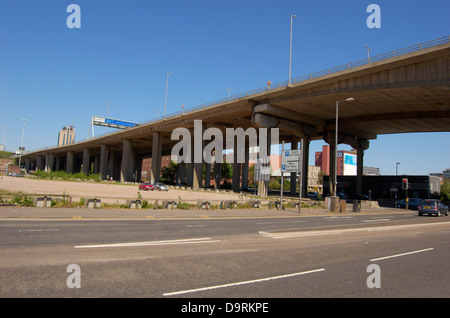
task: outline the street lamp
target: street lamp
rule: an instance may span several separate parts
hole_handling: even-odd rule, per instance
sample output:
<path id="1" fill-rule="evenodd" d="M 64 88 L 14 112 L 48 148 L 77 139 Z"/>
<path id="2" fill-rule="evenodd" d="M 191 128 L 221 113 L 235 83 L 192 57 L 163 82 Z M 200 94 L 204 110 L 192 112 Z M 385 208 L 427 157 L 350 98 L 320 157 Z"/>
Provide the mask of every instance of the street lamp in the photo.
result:
<path id="1" fill-rule="evenodd" d="M 396 176 L 398 176 L 398 165 L 401 163 L 397 162 L 396 162 Z"/>
<path id="2" fill-rule="evenodd" d="M 293 18 L 297 18 L 297 16 L 293 14 L 291 14 L 290 34 L 290 48 L 289 65 L 289 79 L 288 84 L 292 83 L 291 82 L 291 71 L 292 53 L 292 32 Z"/>
<path id="3" fill-rule="evenodd" d="M 367 48 L 367 58 L 369 64 L 370 62 L 370 52 L 371 48 L 367 45 L 364 46 Z"/>
<path id="4" fill-rule="evenodd" d="M 163 119 L 165 119 L 166 111 L 167 99 L 168 87 L 169 75 L 173 73 L 172 72 L 168 72 L 167 75 L 166 87 L 165 102 L 164 110 Z"/>
<path id="5" fill-rule="evenodd" d="M 339 102 L 350 102 L 354 101 L 354 98 L 350 97 L 349 98 L 342 100 L 340 100 L 336 101 L 336 116 L 335 135 L 335 139 L 334 160 L 334 181 L 333 179 L 334 184 L 332 196 L 336 199 L 333 200 L 336 200 L 337 184 L 337 157 L 338 137 L 338 116 Z M 337 207 L 336 203 L 335 205 L 335 209 Z"/>
<path id="6" fill-rule="evenodd" d="M 228 101 L 230 97 L 230 91 L 233 91 L 233 89 L 225 88 L 228 92 Z"/>
<path id="7" fill-rule="evenodd" d="M 3 132 L 2 143 L 4 150 L 3 148 L 4 152 L 6 150 L 5 141 L 6 130 L 7 126 L 5 124 L 3 127 Z"/>
<path id="8" fill-rule="evenodd" d="M 107 120 L 109 119 L 110 107 L 110 103 L 113 101 L 111 100 L 108 101 L 108 105 L 107 118 L 106 116 Z M 107 126 L 105 126 L 105 136 L 107 132 Z"/>
<path id="9" fill-rule="evenodd" d="M 21 145 L 19 149 L 19 163 L 18 165 L 20 170 L 21 162 L 21 158 L 23 146 L 23 139 L 24 133 L 25 121 L 26 123 L 27 119 L 22 119 L 23 121 L 23 125 L 21 141 Z"/>

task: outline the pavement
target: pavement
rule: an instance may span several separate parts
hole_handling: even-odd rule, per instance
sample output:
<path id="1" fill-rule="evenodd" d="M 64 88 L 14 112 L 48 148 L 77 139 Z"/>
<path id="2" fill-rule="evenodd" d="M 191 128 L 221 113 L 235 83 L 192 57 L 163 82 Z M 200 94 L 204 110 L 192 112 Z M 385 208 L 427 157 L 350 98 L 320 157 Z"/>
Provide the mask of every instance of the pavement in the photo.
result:
<path id="1" fill-rule="evenodd" d="M 288 208 L 283 210 L 262 208 L 246 209 L 228 209 L 224 210 L 220 209 L 191 209 L 187 210 L 175 209 L 161 209 L 157 210 L 151 209 L 117 209 L 103 208 L 99 209 L 93 208 L 55 208 L 26 207 L 10 206 L 0 206 L 0 220 L 24 219 L 29 220 L 37 219 L 54 220 L 81 220 L 108 219 L 112 220 L 155 219 L 212 218 L 243 218 L 266 217 L 270 218 L 277 217 L 291 217 L 332 216 L 342 216 L 372 214 L 409 214 L 414 212 L 390 208 L 370 208 L 364 209 L 360 212 L 330 212 L 324 209 L 302 208 L 300 214 L 296 208 Z"/>
<path id="2" fill-rule="evenodd" d="M 0 205 L 0 219 L 134 219 L 193 218 L 262 217 L 289 217 L 334 215 L 339 216 L 361 214 L 410 213 L 412 212 L 391 208 L 369 207 L 361 207 L 361 212 L 352 212 L 352 204 L 347 204 L 345 212 L 330 212 L 321 207 L 302 208 L 300 214 L 297 208 L 288 208 L 280 210 L 274 208 L 270 209 L 265 205 L 260 208 L 222 209 L 218 208 L 210 209 L 191 208 L 187 210 L 177 209 L 139 209 L 111 208 L 103 207 L 99 209 L 82 207 L 77 208 L 55 207 L 50 208 L 32 207 L 21 207 L 5 205 Z M 1 177 L 0 182 L 0 189 L 13 192 L 21 191 L 25 193 L 54 195 L 69 194 L 74 197 L 81 197 L 95 196 L 104 202 L 109 200 L 118 203 L 125 203 L 126 199 L 137 199 L 138 188 L 136 184 L 121 184 L 44 180 L 25 178 Z M 196 201 L 197 199 L 209 201 L 213 204 L 220 203 L 221 200 L 234 200 L 240 202 L 246 201 L 248 197 L 240 197 L 238 193 L 229 192 L 197 191 L 172 189 L 166 192 L 153 191 L 149 192 L 139 191 L 143 200 L 170 200 L 186 202 Z M 271 200 L 279 199 L 275 197 Z"/>

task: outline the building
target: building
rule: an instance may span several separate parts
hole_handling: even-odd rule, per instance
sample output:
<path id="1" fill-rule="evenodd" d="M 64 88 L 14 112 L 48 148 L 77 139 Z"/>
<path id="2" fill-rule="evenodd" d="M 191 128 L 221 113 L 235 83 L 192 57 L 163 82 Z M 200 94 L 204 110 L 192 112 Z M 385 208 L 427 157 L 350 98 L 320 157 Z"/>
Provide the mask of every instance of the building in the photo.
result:
<path id="1" fill-rule="evenodd" d="M 75 142 L 75 127 L 73 126 L 66 126 L 68 127 L 63 127 L 63 128 L 58 134 L 58 140 L 57 145 L 58 147 L 61 146 L 72 144 Z"/>
<path id="2" fill-rule="evenodd" d="M 357 151 L 353 150 L 349 151 L 342 150 L 337 152 L 337 176 L 357 176 Z M 324 145 L 321 152 L 315 152 L 315 165 L 321 168 L 323 175 L 330 175 L 330 145 Z M 379 168 L 373 167 L 363 167 L 363 175 L 380 175 Z"/>
<path id="3" fill-rule="evenodd" d="M 369 196 L 372 199 L 404 199 L 406 195 L 410 198 L 419 198 L 426 199 L 437 193 L 440 193 L 440 178 L 435 176 L 419 175 L 407 175 L 397 176 L 393 175 L 375 176 L 369 176 L 365 175 L 362 179 L 362 194 Z M 337 191 L 344 194 L 349 197 L 356 194 L 356 176 L 337 176 Z M 324 176 L 323 192 L 325 197 L 329 195 L 329 176 Z M 408 190 L 402 189 L 402 181 L 404 178 L 408 179 Z"/>

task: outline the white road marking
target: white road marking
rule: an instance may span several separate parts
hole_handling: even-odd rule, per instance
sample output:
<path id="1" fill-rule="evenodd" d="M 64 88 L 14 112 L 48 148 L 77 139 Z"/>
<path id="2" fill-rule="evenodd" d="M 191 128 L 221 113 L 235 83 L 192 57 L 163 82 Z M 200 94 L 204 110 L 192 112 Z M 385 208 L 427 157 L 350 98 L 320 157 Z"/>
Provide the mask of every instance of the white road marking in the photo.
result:
<path id="1" fill-rule="evenodd" d="M 322 268 L 320 269 L 312 270 L 308 271 L 295 273 L 291 274 L 277 276 L 259 279 L 239 282 L 221 285 L 212 286 L 201 288 L 173 292 L 165 293 L 164 292 L 163 296 L 171 296 L 184 294 L 209 290 L 223 288 L 236 286 L 248 284 L 257 283 L 272 280 L 280 279 L 284 278 L 297 276 L 307 274 L 324 271 L 326 269 Z"/>
<path id="2" fill-rule="evenodd" d="M 94 248 L 115 247 L 125 247 L 148 246 L 172 245 L 183 244 L 194 244 L 211 243 L 215 243 L 222 242 L 219 240 L 213 240 L 210 238 L 194 238 L 192 239 L 171 240 L 161 241 L 135 242 L 127 243 L 102 244 L 96 245 L 85 245 L 75 246 L 75 248 Z"/>
<path id="3" fill-rule="evenodd" d="M 372 259 L 369 261 L 377 261 L 392 258 L 408 255 L 422 252 L 429 251 L 433 250 L 435 248 L 429 248 L 425 249 L 419 250 L 403 253 L 389 256 L 378 258 Z"/>
<path id="4" fill-rule="evenodd" d="M 382 222 L 392 220 L 388 218 L 384 218 L 386 219 L 380 219 L 366 220 L 362 220 L 362 222 L 367 222 L 365 223 L 374 222 Z"/>
<path id="5" fill-rule="evenodd" d="M 29 229 L 25 230 L 17 230 L 20 232 L 55 232 L 60 230 L 58 229 Z"/>

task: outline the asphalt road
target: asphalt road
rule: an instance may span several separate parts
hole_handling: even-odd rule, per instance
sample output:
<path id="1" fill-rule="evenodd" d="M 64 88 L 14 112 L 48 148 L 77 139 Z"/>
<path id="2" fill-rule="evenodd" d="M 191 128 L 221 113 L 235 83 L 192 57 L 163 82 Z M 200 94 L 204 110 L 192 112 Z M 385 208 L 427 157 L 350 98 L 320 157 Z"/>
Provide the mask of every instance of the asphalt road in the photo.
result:
<path id="1" fill-rule="evenodd" d="M 418 217 L 415 212 L 405 213 L 268 217 L 232 218 L 144 219 L 48 219 L 33 220 L 22 218 L 0 220 L 0 297 L 104 297 L 183 298 L 196 299 L 195 304 L 201 304 L 204 299 L 229 298 L 238 299 L 368 297 L 449 297 L 450 267 L 450 217 Z M 70 264 L 77 264 L 80 274 L 72 282 L 80 282 L 80 288 L 68 288 L 68 281 L 77 271 L 67 271 Z M 369 275 L 372 283 L 379 283 L 379 288 L 368 288 Z M 378 264 L 378 270 L 368 270 L 370 264 Z"/>

